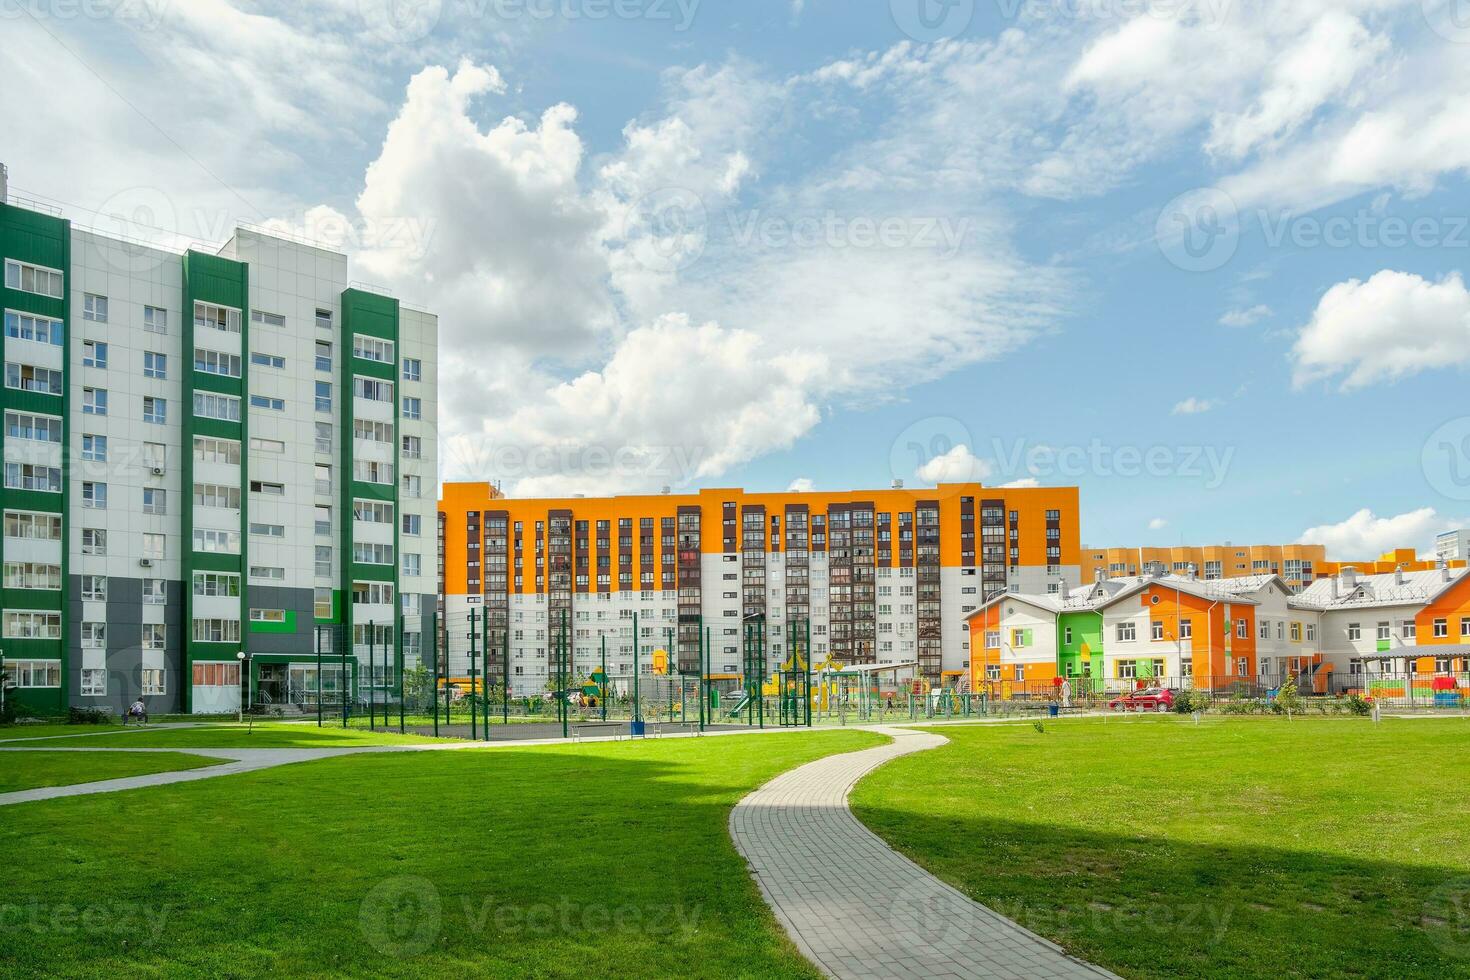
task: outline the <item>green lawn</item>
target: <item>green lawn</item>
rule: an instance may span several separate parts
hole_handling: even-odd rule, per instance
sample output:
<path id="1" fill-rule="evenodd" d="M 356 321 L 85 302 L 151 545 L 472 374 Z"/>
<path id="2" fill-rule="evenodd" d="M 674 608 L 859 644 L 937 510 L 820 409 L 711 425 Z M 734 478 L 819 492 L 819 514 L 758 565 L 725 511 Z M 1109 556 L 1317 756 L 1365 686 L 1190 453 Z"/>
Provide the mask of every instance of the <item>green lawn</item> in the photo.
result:
<path id="1" fill-rule="evenodd" d="M 79 725 L 59 723 L 31 723 L 0 726 L 0 744 L 10 740 L 42 738 L 69 735 L 88 735 L 118 733 L 123 731 L 121 726 L 113 724 L 89 725 Z"/>
<path id="2" fill-rule="evenodd" d="M 26 744 L 100 747 L 231 748 L 337 747 L 402 744 L 438 744 L 446 740 L 410 735 L 400 735 L 396 732 L 327 726 L 318 728 L 314 722 L 256 722 L 253 727 L 236 723 L 204 725 L 187 728 L 156 728 L 135 732 L 112 731 L 81 739 L 44 739 Z"/>
<path id="3" fill-rule="evenodd" d="M 1048 722 L 1040 733 L 1031 724 L 933 729 L 952 740 L 949 746 L 895 761 L 865 778 L 851 795 L 854 809 L 865 823 L 904 853 L 978 900 L 1083 957 L 1128 977 L 1470 976 L 1470 720 L 1387 720 L 1378 726 L 1361 719 L 1208 718 L 1202 725 L 1171 717 Z"/>
<path id="4" fill-rule="evenodd" d="M 728 809 L 746 792 L 782 771 L 829 753 L 871 747 L 882 739 L 862 731 L 608 743 L 483 751 L 360 755 L 148 790 L 20 805 L 0 812 L 0 850 L 5 856 L 8 900 L 0 900 L 0 976 L 244 976 L 272 972 L 281 976 L 817 977 L 783 936 L 727 836 Z"/>
<path id="5" fill-rule="evenodd" d="M 21 752 L 0 752 L 0 793 L 42 787 L 58 786 L 153 773 L 190 769 L 219 764 L 220 760 L 174 753 L 70 752 L 25 751 Z"/>

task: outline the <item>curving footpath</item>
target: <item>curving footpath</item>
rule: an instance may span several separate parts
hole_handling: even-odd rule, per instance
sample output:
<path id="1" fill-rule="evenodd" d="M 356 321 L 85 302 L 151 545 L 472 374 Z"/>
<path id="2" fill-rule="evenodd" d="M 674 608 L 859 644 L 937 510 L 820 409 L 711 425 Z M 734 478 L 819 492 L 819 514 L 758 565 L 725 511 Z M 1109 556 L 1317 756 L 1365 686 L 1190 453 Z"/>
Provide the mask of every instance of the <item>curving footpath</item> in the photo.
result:
<path id="1" fill-rule="evenodd" d="M 947 744 L 941 735 L 877 726 L 867 729 L 893 737 L 891 745 L 819 759 L 778 776 L 740 801 L 731 813 L 729 828 L 737 850 L 745 857 L 768 904 L 801 951 L 827 975 L 842 980 L 875 980 L 879 978 L 1100 978 L 1114 975 L 1070 956 L 1059 947 L 977 903 L 897 853 L 856 819 L 847 805 L 850 789 L 862 776 L 893 758 Z"/>

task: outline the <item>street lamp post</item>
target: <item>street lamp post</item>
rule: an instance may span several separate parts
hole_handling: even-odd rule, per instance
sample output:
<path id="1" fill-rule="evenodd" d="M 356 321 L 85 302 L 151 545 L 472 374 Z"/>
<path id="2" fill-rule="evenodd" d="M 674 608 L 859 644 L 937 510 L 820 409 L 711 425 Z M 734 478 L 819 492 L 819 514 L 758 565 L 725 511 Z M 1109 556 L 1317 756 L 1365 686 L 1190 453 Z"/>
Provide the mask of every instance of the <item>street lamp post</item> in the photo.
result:
<path id="1" fill-rule="evenodd" d="M 238 722 L 243 722 L 243 711 L 244 703 L 248 703 L 250 699 L 250 683 L 248 667 L 244 650 L 237 652 L 237 659 L 240 665 L 241 683 L 244 688 L 245 698 L 245 702 L 240 705 L 237 717 Z"/>

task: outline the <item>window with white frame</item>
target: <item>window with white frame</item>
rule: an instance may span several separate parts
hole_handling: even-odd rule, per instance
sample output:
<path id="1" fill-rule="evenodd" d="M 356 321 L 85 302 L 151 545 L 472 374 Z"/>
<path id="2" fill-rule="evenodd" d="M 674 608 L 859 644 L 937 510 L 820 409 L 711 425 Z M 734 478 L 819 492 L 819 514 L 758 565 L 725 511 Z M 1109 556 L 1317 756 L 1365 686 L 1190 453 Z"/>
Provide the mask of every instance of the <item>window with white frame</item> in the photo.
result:
<path id="1" fill-rule="evenodd" d="M 61 676 L 59 661 L 31 660 L 22 660 L 16 661 L 6 660 L 5 671 L 11 685 L 17 688 L 59 688 Z M 9 614 L 7 614 L 7 627 L 9 623 Z"/>
<path id="2" fill-rule="evenodd" d="M 165 489 L 144 487 L 142 493 L 142 509 L 145 514 L 162 515 L 167 514 L 167 493 Z"/>
<path id="3" fill-rule="evenodd" d="M 236 422 L 240 421 L 241 401 L 239 397 L 208 392 L 195 391 L 193 397 L 193 414 L 197 417 L 209 418 L 226 421 Z"/>
<path id="4" fill-rule="evenodd" d="M 282 412 L 286 409 L 284 399 L 276 397 L 257 394 L 252 394 L 249 399 L 251 407 L 265 410 Z"/>
<path id="5" fill-rule="evenodd" d="M 36 464 L 6 462 L 5 467 L 5 488 L 10 489 L 31 490 L 60 493 L 61 489 L 61 470 L 57 467 L 49 467 Z"/>
<path id="6" fill-rule="evenodd" d="M 281 315 L 258 310 L 252 310 L 251 317 L 252 322 L 261 325 L 279 328 L 285 327 L 286 323 L 286 318 Z"/>
<path id="7" fill-rule="evenodd" d="M 62 517 L 58 514 L 5 510 L 4 515 L 4 537 L 37 540 L 60 540 L 62 536 Z"/>
<path id="8" fill-rule="evenodd" d="M 166 646 L 166 628 L 164 624 L 142 624 L 140 640 L 142 648 L 146 650 L 163 650 Z"/>
<path id="9" fill-rule="evenodd" d="M 196 328 L 205 329 L 213 329 L 236 334 L 241 332 L 240 310 L 196 301 L 194 305 L 194 319 Z"/>
<path id="10" fill-rule="evenodd" d="M 81 485 L 81 498 L 83 508 L 100 510 L 107 509 L 108 495 L 108 486 L 105 482 L 84 481 Z"/>
<path id="11" fill-rule="evenodd" d="M 420 398 L 416 397 L 404 397 L 402 407 L 402 415 L 404 419 L 411 420 L 418 420 L 422 418 L 422 402 Z"/>
<path id="12" fill-rule="evenodd" d="M 4 315 L 5 334 L 8 338 L 33 341 L 54 346 L 62 346 L 64 342 L 63 321 L 39 315 L 19 311 L 7 310 Z"/>
<path id="13" fill-rule="evenodd" d="M 37 265 L 7 259 L 5 263 L 5 284 L 7 288 L 58 299 L 62 299 L 64 295 L 62 272 Z"/>
<path id="14" fill-rule="evenodd" d="M 241 578 L 237 573 L 195 571 L 192 580 L 192 592 L 196 597 L 236 597 L 240 596 Z"/>
<path id="15" fill-rule="evenodd" d="M 51 395 L 62 395 L 64 387 L 64 377 L 62 371 L 14 362 L 7 361 L 5 365 L 5 387 L 15 390 Z"/>
<path id="16" fill-rule="evenodd" d="M 160 334 L 168 334 L 168 315 L 165 309 L 152 306 L 144 306 L 143 313 L 143 323 L 145 331 Z"/>
<path id="17" fill-rule="evenodd" d="M 152 396 L 143 396 L 143 421 L 150 424 L 163 425 L 167 423 L 167 402 L 164 398 Z"/>
<path id="18" fill-rule="evenodd" d="M 79 694 L 84 697 L 106 696 L 106 670 L 102 668 L 83 668 L 80 672 L 80 683 Z"/>
<path id="19" fill-rule="evenodd" d="M 193 453 L 195 459 L 202 462 L 238 465 L 240 461 L 240 444 L 237 440 L 221 439 L 195 435 L 193 439 Z M 255 440 L 251 439 L 253 449 Z"/>
<path id="20" fill-rule="evenodd" d="M 145 696 L 160 696 L 166 694 L 165 670 L 158 668 L 143 668 L 141 672 L 141 693 Z"/>
<path id="21" fill-rule="evenodd" d="M 82 532 L 82 538 L 81 551 L 84 556 L 105 556 L 107 552 L 107 536 L 108 532 L 104 529 L 84 528 Z"/>
<path id="22" fill-rule="evenodd" d="M 50 443 L 60 443 L 62 431 L 61 418 L 14 411 L 7 411 L 5 415 L 6 435 L 11 438 Z"/>
<path id="23" fill-rule="evenodd" d="M 403 380 L 416 382 L 422 380 L 422 363 L 421 359 L 415 358 L 405 358 L 402 362 L 402 374 Z"/>
<path id="24" fill-rule="evenodd" d="M 1132 622 L 1116 624 L 1116 637 L 1119 642 L 1132 642 L 1136 640 L 1136 625 Z"/>
<path id="25" fill-rule="evenodd" d="M 86 461 L 107 462 L 107 436 L 83 433 L 82 437 L 81 458 Z"/>
<path id="26" fill-rule="evenodd" d="M 167 581 L 162 579 L 143 579 L 142 584 L 142 602 L 146 605 L 165 605 L 167 601 Z"/>
<path id="27" fill-rule="evenodd" d="M 83 300 L 83 320 L 106 323 L 108 319 L 108 297 L 97 294 L 84 293 Z"/>
<path id="28" fill-rule="evenodd" d="M 144 351 L 144 357 L 143 376 L 147 378 L 162 380 L 167 378 L 167 358 L 164 354 L 151 351 Z"/>
<path id="29" fill-rule="evenodd" d="M 102 341 L 84 340 L 82 346 L 82 363 L 83 367 L 106 369 L 108 365 L 108 344 Z"/>
<path id="30" fill-rule="evenodd" d="M 240 535 L 238 531 L 203 528 L 195 528 L 192 535 L 194 550 L 198 552 L 211 553 L 240 554 Z"/>
<path id="31" fill-rule="evenodd" d="M 106 649 L 106 638 L 105 634 L 106 626 L 103 622 L 84 621 L 80 625 L 80 640 L 82 648 L 93 649 Z"/>
<path id="32" fill-rule="evenodd" d="M 233 378 L 241 378 L 241 358 L 237 354 L 197 347 L 194 350 L 194 369 L 201 373 Z"/>
<path id="33" fill-rule="evenodd" d="M 83 575 L 81 579 L 81 595 L 84 600 L 93 601 L 106 601 L 107 595 L 107 577 L 98 575 Z"/>
<path id="34" fill-rule="evenodd" d="M 380 363 L 391 364 L 395 361 L 394 344 L 391 340 L 380 339 L 359 334 L 354 334 L 353 341 L 353 353 L 355 357 Z"/>
<path id="35" fill-rule="evenodd" d="M 372 401 L 392 402 L 394 398 L 394 383 L 360 376 L 353 376 L 353 393 L 354 397 Z"/>
<path id="36" fill-rule="evenodd" d="M 142 537 L 142 557 L 154 561 L 163 560 L 166 556 L 166 535 L 158 532 L 145 532 Z"/>
<path id="37" fill-rule="evenodd" d="M 240 620 L 221 618 L 199 618 L 192 621 L 192 630 L 193 638 L 196 642 L 237 643 L 240 638 Z"/>

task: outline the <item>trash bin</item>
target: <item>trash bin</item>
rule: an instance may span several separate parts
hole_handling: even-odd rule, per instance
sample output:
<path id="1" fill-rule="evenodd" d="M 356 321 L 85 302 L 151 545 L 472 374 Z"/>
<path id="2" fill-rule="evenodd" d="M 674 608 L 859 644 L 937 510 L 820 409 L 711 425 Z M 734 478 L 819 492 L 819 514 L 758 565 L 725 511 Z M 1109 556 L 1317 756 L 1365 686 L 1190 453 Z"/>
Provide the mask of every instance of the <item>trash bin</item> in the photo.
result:
<path id="1" fill-rule="evenodd" d="M 1051 717 L 1059 717 L 1060 708 L 1058 704 L 1053 703 L 1048 705 L 1048 715 Z"/>
<path id="2" fill-rule="evenodd" d="M 634 720 L 630 722 L 630 735 L 633 737 L 646 737 L 646 722 L 642 720 Z"/>

